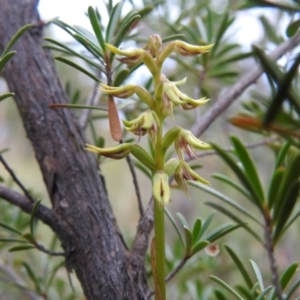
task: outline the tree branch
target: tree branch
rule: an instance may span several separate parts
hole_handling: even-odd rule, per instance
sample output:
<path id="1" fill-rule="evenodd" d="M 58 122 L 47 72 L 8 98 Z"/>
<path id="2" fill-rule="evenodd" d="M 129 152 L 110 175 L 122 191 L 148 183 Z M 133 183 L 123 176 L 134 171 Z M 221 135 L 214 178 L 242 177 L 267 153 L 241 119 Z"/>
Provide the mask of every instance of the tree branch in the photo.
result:
<path id="1" fill-rule="evenodd" d="M 35 203 L 34 202 L 30 202 L 26 197 L 21 194 L 1 185 L 0 186 L 0 198 L 1 198 L 14 205 L 17 206 L 23 211 L 29 214 L 31 214 L 33 208 Z M 55 215 L 52 210 L 41 204 L 40 204 L 37 209 L 35 216 L 40 220 L 49 226 L 55 232 L 61 232 L 62 229 L 59 221 Z"/>
<path id="2" fill-rule="evenodd" d="M 36 201 L 31 197 L 31 196 L 29 192 L 23 185 L 17 177 L 14 172 L 9 166 L 0 153 L 0 161 L 3 165 L 4 167 L 11 176 L 16 184 L 17 184 L 24 193 L 28 199 L 29 200 L 32 202 Z"/>
<path id="3" fill-rule="evenodd" d="M 251 72 L 246 75 L 239 81 L 223 94 L 217 98 L 214 105 L 207 111 L 199 121 L 194 124 L 191 130 L 195 136 L 200 136 L 220 114 L 224 111 L 252 84 L 256 81 L 263 72 L 262 68 L 256 65 Z M 300 34 L 297 34 L 296 36 L 284 42 L 278 46 L 275 50 L 270 53 L 270 57 L 276 60 L 278 59 L 287 52 L 291 50 L 299 44 L 300 40 Z"/>

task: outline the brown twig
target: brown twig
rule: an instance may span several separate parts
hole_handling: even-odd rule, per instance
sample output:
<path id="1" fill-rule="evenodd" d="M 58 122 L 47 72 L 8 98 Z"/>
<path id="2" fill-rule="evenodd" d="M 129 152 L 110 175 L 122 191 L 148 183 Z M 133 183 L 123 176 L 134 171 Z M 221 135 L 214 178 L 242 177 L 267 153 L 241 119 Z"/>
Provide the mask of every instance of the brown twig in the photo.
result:
<path id="1" fill-rule="evenodd" d="M 180 262 L 167 276 L 165 280 L 167 282 L 169 282 L 182 268 L 186 263 L 188 261 L 188 257 L 184 257 Z M 150 291 L 148 294 L 147 299 L 149 299 L 154 295 L 155 291 Z"/>
<path id="2" fill-rule="evenodd" d="M 33 243 L 36 248 L 42 252 L 43 252 L 49 255 L 54 256 L 64 256 L 64 258 L 67 254 L 64 252 L 57 252 L 51 251 L 47 249 L 42 245 L 41 245 L 36 242 Z"/>
<path id="3" fill-rule="evenodd" d="M 24 193 L 28 199 L 29 200 L 32 202 L 36 202 L 35 201 L 31 196 L 29 192 L 20 181 L 15 174 L 13 170 L 12 170 L 4 159 L 2 155 L 0 153 L 0 160 L 4 167 L 11 176 L 16 184 L 17 184 Z"/>
<path id="4" fill-rule="evenodd" d="M 132 177 L 135 190 L 136 195 L 137 197 L 139 213 L 140 213 L 140 216 L 143 216 L 144 212 L 142 201 L 141 197 L 140 190 L 137 179 L 136 171 L 135 171 L 131 157 L 128 155 L 127 154 L 126 159 L 127 163 L 129 167 Z"/>
<path id="5" fill-rule="evenodd" d="M 193 126 L 191 130 L 195 136 L 200 136 L 220 114 L 224 111 L 252 84 L 256 81 L 263 72 L 262 67 L 256 66 L 253 70 L 243 77 L 239 81 L 223 94 L 217 98 L 214 105 L 202 116 L 201 120 L 197 121 Z M 300 34 L 297 34 L 296 36 L 284 42 L 278 46 L 275 50 L 270 53 L 270 57 L 274 59 L 278 59 L 287 52 L 291 50 L 300 43 Z"/>
<path id="6" fill-rule="evenodd" d="M 272 283 L 275 289 L 276 299 L 281 300 L 283 300 L 281 286 L 278 272 L 277 265 L 274 253 L 274 246 L 272 240 L 272 221 L 270 215 L 267 213 L 264 214 L 265 224 L 265 247 L 267 251 L 269 260 L 270 268 L 272 276 Z"/>
<path id="7" fill-rule="evenodd" d="M 29 214 L 31 214 L 34 204 L 34 203 L 29 201 L 28 198 L 19 193 L 1 185 L 0 186 L 0 198 L 1 198 L 14 205 L 17 206 L 23 211 Z M 58 232 L 62 231 L 60 223 L 56 216 L 54 214 L 52 210 L 41 204 L 40 204 L 37 209 L 35 216 L 53 229 L 54 232 Z"/>

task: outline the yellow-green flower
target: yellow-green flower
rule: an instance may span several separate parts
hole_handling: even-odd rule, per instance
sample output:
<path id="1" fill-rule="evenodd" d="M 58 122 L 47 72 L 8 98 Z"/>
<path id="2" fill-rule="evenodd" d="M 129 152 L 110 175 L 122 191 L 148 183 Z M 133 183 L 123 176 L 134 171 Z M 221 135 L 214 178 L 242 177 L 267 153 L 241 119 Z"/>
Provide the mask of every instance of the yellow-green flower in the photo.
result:
<path id="1" fill-rule="evenodd" d="M 174 158 L 169 160 L 169 161 L 165 163 L 164 169 L 168 176 L 170 176 L 174 175 L 174 179 L 177 183 L 180 188 L 187 194 L 187 187 L 185 181 L 189 180 L 196 181 L 209 185 L 210 183 L 206 180 L 200 176 L 193 170 L 191 168 L 186 162 L 176 158 Z"/>
<path id="2" fill-rule="evenodd" d="M 210 100 L 206 98 L 194 99 L 183 93 L 177 88 L 177 86 L 182 85 L 186 82 L 186 78 L 185 78 L 180 81 L 172 82 L 168 80 L 165 76 L 166 75 L 162 75 L 161 78 L 162 86 L 163 84 L 162 91 L 162 98 L 163 104 L 169 115 L 173 116 L 173 107 L 176 106 L 181 106 L 181 108 L 185 109 L 185 110 L 194 108 L 202 105 L 208 102 Z"/>
<path id="3" fill-rule="evenodd" d="M 148 132 L 149 136 L 153 143 L 155 142 L 155 138 L 157 129 L 157 125 L 153 114 L 155 114 L 152 110 L 147 110 L 134 119 L 129 121 L 125 120 L 122 120 L 126 130 L 136 135 L 141 136 L 145 135 Z"/>
<path id="4" fill-rule="evenodd" d="M 190 157 L 197 157 L 195 150 L 195 149 L 202 150 L 208 150 L 212 148 L 211 145 L 208 144 L 196 138 L 191 132 L 187 130 L 181 129 L 175 141 L 175 149 L 177 153 L 179 158 L 184 161 L 184 157 L 183 153 L 185 153 Z"/>

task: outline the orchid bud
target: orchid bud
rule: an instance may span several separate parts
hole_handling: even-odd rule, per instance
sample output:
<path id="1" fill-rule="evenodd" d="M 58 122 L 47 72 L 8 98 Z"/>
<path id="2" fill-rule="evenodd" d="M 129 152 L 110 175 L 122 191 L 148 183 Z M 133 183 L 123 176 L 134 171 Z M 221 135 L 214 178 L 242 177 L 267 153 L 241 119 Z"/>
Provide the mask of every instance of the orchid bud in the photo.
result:
<path id="1" fill-rule="evenodd" d="M 96 153 L 103 156 L 114 159 L 121 159 L 125 157 L 130 153 L 132 146 L 132 144 L 128 143 L 124 143 L 122 144 L 117 145 L 119 146 L 108 148 L 99 148 L 92 145 L 86 144 L 85 150 Z"/>
<path id="2" fill-rule="evenodd" d="M 114 46 L 109 44 L 105 44 L 106 46 L 112 53 L 123 56 L 122 58 L 118 58 L 118 60 L 125 64 L 132 65 L 136 64 L 142 61 L 144 54 L 145 51 L 143 49 L 125 50 L 121 50 Z"/>
<path id="3" fill-rule="evenodd" d="M 152 186 L 153 194 L 155 201 L 157 201 L 160 206 L 164 206 L 165 205 L 169 202 L 170 196 L 169 178 L 167 174 L 163 171 L 159 171 L 153 175 L 153 184 Z"/>
<path id="4" fill-rule="evenodd" d="M 107 84 L 100 83 L 100 91 L 109 95 L 120 98 L 127 98 L 133 95 L 135 91 L 135 85 L 128 85 L 120 87 L 114 87 L 106 85 Z"/>

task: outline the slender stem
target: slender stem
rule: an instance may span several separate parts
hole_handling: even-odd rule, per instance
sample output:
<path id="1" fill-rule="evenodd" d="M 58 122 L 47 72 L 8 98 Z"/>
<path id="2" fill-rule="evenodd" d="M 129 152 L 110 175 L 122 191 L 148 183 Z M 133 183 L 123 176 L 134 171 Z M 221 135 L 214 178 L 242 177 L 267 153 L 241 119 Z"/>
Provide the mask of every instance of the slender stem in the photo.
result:
<path id="1" fill-rule="evenodd" d="M 157 280 L 158 285 L 155 292 L 155 300 L 166 300 L 165 273 L 165 243 L 164 220 L 164 208 L 155 201 L 154 202 L 154 219 L 155 241 L 155 261 L 156 265 L 155 269 Z M 158 292 L 157 288 L 160 290 Z"/>
<path id="2" fill-rule="evenodd" d="M 154 201 L 154 221 L 155 243 L 155 265 L 156 263 L 155 269 L 157 282 L 158 286 L 156 287 L 155 294 L 155 300 L 166 300 L 165 271 L 165 238 L 164 215 L 164 207 L 155 200 Z M 163 118 L 160 118 L 160 123 L 157 130 L 157 135 L 155 148 L 156 158 L 156 167 L 157 171 L 162 171 L 164 168 L 164 156 L 161 151 L 162 133 L 163 122 Z"/>
<path id="3" fill-rule="evenodd" d="M 125 157 L 130 170 L 132 177 L 135 190 L 137 198 L 138 203 L 138 207 L 140 215 L 141 216 L 143 216 L 144 212 L 141 195 L 139 185 L 137 180 L 137 176 L 133 165 L 131 157 L 129 155 Z"/>
<path id="4" fill-rule="evenodd" d="M 274 285 L 275 289 L 276 299 L 281 300 L 283 300 L 281 286 L 278 271 L 275 257 L 274 252 L 274 246 L 272 240 L 272 221 L 270 216 L 268 212 L 264 212 L 265 224 L 265 247 L 267 251 L 269 259 L 270 267 L 272 275 L 272 284 Z"/>

